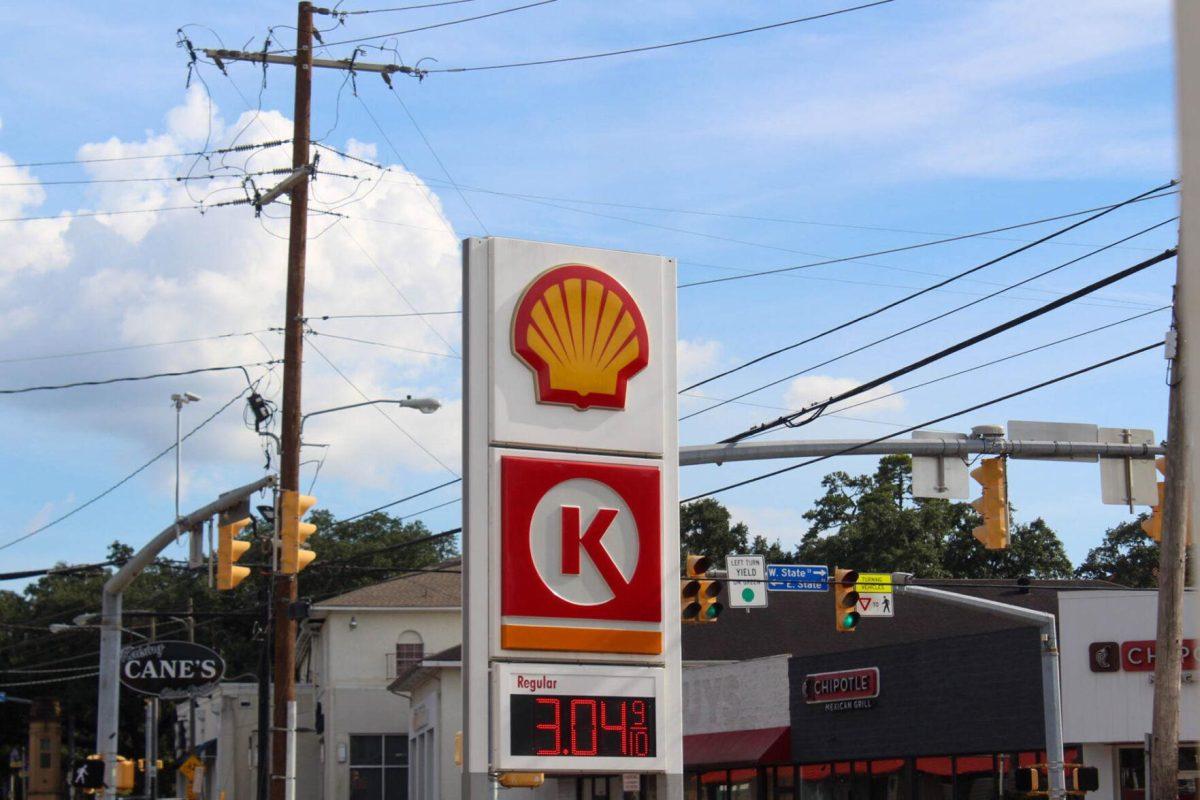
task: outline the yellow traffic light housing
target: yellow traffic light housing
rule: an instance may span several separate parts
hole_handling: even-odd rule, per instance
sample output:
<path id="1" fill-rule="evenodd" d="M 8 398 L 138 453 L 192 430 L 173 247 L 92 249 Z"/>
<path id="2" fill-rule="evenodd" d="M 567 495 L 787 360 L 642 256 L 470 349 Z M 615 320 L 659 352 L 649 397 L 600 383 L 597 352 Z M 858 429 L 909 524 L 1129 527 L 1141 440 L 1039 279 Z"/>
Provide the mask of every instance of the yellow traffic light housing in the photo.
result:
<path id="1" fill-rule="evenodd" d="M 833 588 L 835 600 L 835 615 L 836 629 L 840 632 L 854 632 L 860 620 L 860 614 L 858 610 L 859 594 L 857 590 L 858 571 L 849 569 L 843 569 L 835 567 Z"/>
<path id="2" fill-rule="evenodd" d="M 1009 506 L 1008 502 L 1006 460 L 1004 456 L 983 459 L 978 467 L 969 474 L 982 486 L 982 497 L 971 502 L 983 519 L 983 524 L 973 529 L 973 536 L 989 550 L 1007 549 L 1009 542 Z"/>
<path id="3" fill-rule="evenodd" d="M 304 545 L 307 539 L 316 532 L 316 525 L 300 520 L 317 501 L 316 497 L 300 494 L 294 490 L 282 490 L 281 495 L 281 520 L 280 529 L 281 545 L 279 571 L 284 574 L 295 574 L 307 567 L 315 558 L 315 553 Z"/>
<path id="4" fill-rule="evenodd" d="M 545 774 L 540 772 L 501 772 L 497 774 L 497 782 L 501 787 L 508 788 L 524 788 L 533 789 L 543 786 L 545 779 Z"/>
<path id="5" fill-rule="evenodd" d="M 116 767 L 116 792 L 119 794 L 128 794 L 132 792 L 134 788 L 135 778 L 135 764 L 133 760 L 118 755 Z"/>
<path id="6" fill-rule="evenodd" d="M 218 520 L 218 545 L 216 579 L 217 590 L 229 590 L 234 588 L 250 575 L 251 570 L 247 567 L 235 565 L 237 561 L 250 549 L 252 543 L 238 539 L 239 534 L 252 523 L 250 517 L 245 515 L 245 509 L 237 509 L 220 513 Z"/>
<path id="7" fill-rule="evenodd" d="M 1158 503 L 1152 507 L 1150 516 L 1141 522 L 1140 528 L 1155 542 L 1161 542 L 1163 522 L 1163 510 L 1165 502 L 1165 482 L 1160 480 L 1157 484 Z M 1159 472 L 1166 477 L 1166 457 L 1158 457 L 1156 461 L 1156 466 Z"/>
<path id="8" fill-rule="evenodd" d="M 707 578 L 707 573 L 711 564 L 709 557 L 698 555 L 688 555 L 685 559 L 685 576 L 681 584 L 681 617 L 684 622 L 703 623 L 714 622 L 723 610 L 723 606 L 718 600 L 722 587 L 722 581 Z"/>

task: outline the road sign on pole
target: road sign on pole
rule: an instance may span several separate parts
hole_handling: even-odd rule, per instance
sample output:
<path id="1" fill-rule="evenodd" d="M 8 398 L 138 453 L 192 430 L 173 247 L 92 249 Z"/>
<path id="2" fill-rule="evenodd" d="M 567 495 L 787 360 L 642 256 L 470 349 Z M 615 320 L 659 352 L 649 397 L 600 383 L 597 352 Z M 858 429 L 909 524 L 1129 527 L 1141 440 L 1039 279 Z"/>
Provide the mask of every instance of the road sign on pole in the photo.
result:
<path id="1" fill-rule="evenodd" d="M 859 573 L 856 588 L 858 595 L 857 611 L 860 617 L 892 617 L 894 613 L 893 579 L 890 573 Z"/>
<path id="2" fill-rule="evenodd" d="M 829 571 L 827 566 L 821 565 L 792 565 L 770 564 L 766 566 L 767 578 L 766 588 L 770 592 L 776 591 L 791 592 L 797 591 L 806 592 L 818 592 L 829 591 Z"/>
<path id="3" fill-rule="evenodd" d="M 765 558 L 761 555 L 738 555 L 727 557 L 726 562 L 729 608 L 765 608 L 768 604 L 767 595 Z"/>

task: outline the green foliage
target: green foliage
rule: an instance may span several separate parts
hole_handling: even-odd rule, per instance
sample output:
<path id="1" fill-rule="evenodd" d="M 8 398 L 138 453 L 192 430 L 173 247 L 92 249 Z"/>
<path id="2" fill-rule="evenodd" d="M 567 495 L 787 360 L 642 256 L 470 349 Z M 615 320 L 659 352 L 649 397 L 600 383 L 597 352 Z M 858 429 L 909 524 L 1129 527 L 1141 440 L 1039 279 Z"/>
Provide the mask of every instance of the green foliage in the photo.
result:
<path id="1" fill-rule="evenodd" d="M 712 498 L 705 498 L 682 506 L 680 510 L 680 535 L 681 561 L 686 554 L 707 555 L 715 565 L 722 565 L 727 555 L 747 552 L 749 529 L 744 523 L 731 524 L 731 514 L 721 503 Z"/>
<path id="2" fill-rule="evenodd" d="M 1136 519 L 1108 529 L 1100 546 L 1090 549 L 1086 557 L 1076 570 L 1076 577 L 1111 581 L 1132 588 L 1156 588 L 1159 563 L 1159 545 L 1145 534 L 1140 527 L 1140 522 L 1147 517 L 1143 514 Z"/>

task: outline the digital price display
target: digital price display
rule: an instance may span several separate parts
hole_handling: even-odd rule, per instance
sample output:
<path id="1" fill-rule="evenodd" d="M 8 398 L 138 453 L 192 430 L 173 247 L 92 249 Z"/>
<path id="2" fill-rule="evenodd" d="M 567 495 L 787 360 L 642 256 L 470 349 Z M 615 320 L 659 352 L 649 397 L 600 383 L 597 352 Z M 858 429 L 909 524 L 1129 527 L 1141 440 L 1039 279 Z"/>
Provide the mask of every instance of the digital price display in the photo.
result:
<path id="1" fill-rule="evenodd" d="M 656 756 L 655 717 L 655 697 L 641 697 L 555 695 L 521 696 L 511 697 L 511 751 L 513 755 L 534 756 L 624 757 L 646 758 Z"/>
<path id="2" fill-rule="evenodd" d="M 665 731 L 658 714 L 662 704 L 665 671 L 663 667 L 563 664 L 494 663 L 492 667 L 494 714 L 492 768 L 502 769 L 562 772 L 658 772 L 664 769 Z"/>

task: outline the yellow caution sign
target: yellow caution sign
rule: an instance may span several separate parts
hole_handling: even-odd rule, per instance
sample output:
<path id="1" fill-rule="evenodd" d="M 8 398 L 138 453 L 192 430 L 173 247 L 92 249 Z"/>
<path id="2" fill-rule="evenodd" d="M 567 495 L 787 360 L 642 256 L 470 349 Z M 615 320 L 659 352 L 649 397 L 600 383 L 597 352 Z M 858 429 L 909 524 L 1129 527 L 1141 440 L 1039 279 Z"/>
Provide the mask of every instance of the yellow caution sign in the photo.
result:
<path id="1" fill-rule="evenodd" d="M 869 594 L 884 594 L 893 592 L 893 582 L 891 573 L 871 573 L 859 572 L 856 585 L 856 589 L 860 594 L 864 593 Z"/>

